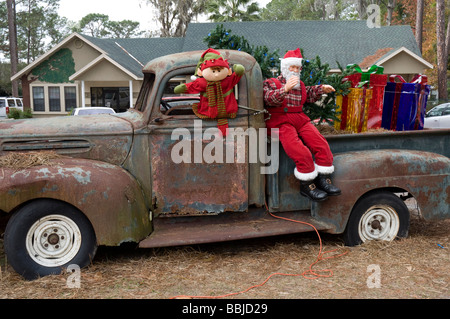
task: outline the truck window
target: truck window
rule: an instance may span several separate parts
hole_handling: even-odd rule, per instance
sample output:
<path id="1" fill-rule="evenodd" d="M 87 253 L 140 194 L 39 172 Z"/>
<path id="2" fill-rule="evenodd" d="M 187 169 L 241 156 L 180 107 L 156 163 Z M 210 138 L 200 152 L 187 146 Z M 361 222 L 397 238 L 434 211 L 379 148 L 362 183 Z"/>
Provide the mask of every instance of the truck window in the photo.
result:
<path id="1" fill-rule="evenodd" d="M 151 92 L 154 84 L 155 76 L 153 73 L 147 73 L 149 74 L 145 74 L 144 81 L 141 89 L 135 104 L 134 108 L 142 112 L 147 108 L 149 102 L 148 99 Z"/>
<path id="2" fill-rule="evenodd" d="M 175 116 L 190 115 L 194 116 L 194 112 L 192 110 L 192 106 L 200 101 L 200 94 L 175 94 L 174 91 L 175 87 L 179 85 L 184 83 L 188 83 L 192 81 L 191 76 L 193 74 L 180 74 L 170 78 L 166 83 L 164 88 L 163 95 L 160 101 L 160 112 L 165 115 Z"/>
<path id="3" fill-rule="evenodd" d="M 192 74 L 184 74 L 171 77 L 166 84 L 164 90 L 163 95 L 160 101 L 160 112 L 165 115 L 176 116 L 183 116 L 190 115 L 195 116 L 192 108 L 194 104 L 198 104 L 200 100 L 200 94 L 175 94 L 174 90 L 177 85 L 185 83 L 189 83 L 193 81 L 191 77 Z M 238 96 L 237 91 L 238 87 L 236 84 L 235 90 L 235 96 Z"/>

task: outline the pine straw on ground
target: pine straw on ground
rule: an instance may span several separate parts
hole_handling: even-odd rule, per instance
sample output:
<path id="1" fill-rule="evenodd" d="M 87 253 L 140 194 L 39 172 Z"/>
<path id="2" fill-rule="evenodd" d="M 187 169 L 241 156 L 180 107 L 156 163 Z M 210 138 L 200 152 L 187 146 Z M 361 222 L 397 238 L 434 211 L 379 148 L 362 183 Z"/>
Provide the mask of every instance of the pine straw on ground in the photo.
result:
<path id="1" fill-rule="evenodd" d="M 53 151 L 41 151 L 37 152 L 12 152 L 2 156 L 0 156 L 0 168 L 9 168 L 17 170 L 29 168 L 35 166 L 46 165 L 50 165 L 52 160 L 57 158 L 61 158 L 62 156 Z"/>
<path id="2" fill-rule="evenodd" d="M 314 270 L 330 269 L 333 273 L 331 277 L 308 279 L 301 275 L 317 258 L 319 247 L 318 237 L 314 232 L 295 235 L 194 246 L 154 249 L 138 249 L 134 246 L 110 248 L 100 247 L 92 265 L 81 270 L 81 288 L 68 288 L 67 283 L 70 279 L 69 274 L 49 276 L 30 282 L 24 280 L 5 264 L 5 258 L 0 238 L 0 298 L 91 299 L 167 299 L 181 295 L 196 296 L 216 296 L 243 291 L 250 287 L 260 284 L 273 273 L 294 274 L 298 276 L 274 275 L 262 286 L 250 290 L 245 293 L 226 297 L 244 299 L 292 299 L 315 298 L 325 299 L 344 298 L 370 299 L 374 298 L 393 299 L 404 298 L 409 299 L 450 298 L 449 284 L 450 280 L 450 220 L 429 223 L 414 217 L 411 224 L 410 237 L 390 243 L 372 242 L 355 247 L 344 247 L 339 236 L 321 234 L 324 244 L 323 251 L 338 249 L 326 256 L 348 251 L 344 256 L 323 260 L 313 266 Z M 380 270 L 381 288 L 369 288 L 368 282 L 373 274 L 370 265 L 377 265 Z"/>

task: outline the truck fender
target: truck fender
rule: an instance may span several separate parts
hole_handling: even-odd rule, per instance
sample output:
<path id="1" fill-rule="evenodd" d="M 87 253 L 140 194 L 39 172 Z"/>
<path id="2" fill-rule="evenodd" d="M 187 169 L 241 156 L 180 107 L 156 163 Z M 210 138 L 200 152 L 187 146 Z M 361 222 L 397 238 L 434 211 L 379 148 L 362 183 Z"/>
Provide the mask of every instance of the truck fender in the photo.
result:
<path id="1" fill-rule="evenodd" d="M 342 190 L 341 196 L 329 197 L 326 201 L 312 204 L 312 216 L 332 224 L 334 228 L 330 229 L 330 233 L 342 233 L 345 229 L 350 215 L 355 204 L 366 195 L 377 190 L 388 190 L 394 193 L 407 192 L 415 198 L 420 209 L 423 219 L 442 219 L 450 217 L 450 159 L 442 155 L 426 152 L 403 150 L 371 150 L 336 154 L 334 162 L 335 170 L 332 181 Z"/>
<path id="2" fill-rule="evenodd" d="M 70 158 L 58 158 L 53 160 L 47 165 L 41 165 L 19 170 L 3 167 L 0 171 L 0 210 L 9 213 L 29 202 L 39 198 L 53 199 L 65 202 L 75 207 L 87 217 L 93 226 L 97 239 L 98 245 L 118 245 L 124 242 L 137 242 L 148 236 L 153 229 L 148 215 L 149 209 L 141 188 L 135 178 L 124 169 L 118 166 L 94 160 Z"/>

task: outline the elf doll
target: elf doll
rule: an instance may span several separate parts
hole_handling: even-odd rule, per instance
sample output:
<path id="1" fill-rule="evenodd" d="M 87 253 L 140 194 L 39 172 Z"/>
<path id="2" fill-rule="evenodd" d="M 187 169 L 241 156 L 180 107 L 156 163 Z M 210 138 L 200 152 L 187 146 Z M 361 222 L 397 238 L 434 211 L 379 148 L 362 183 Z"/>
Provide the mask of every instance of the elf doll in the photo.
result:
<path id="1" fill-rule="evenodd" d="M 178 85 L 173 91 L 178 94 L 185 93 L 189 94 L 200 93 L 200 102 L 193 105 L 193 111 L 200 119 L 217 119 L 218 123 L 218 127 L 224 137 L 226 136 L 228 125 L 228 118 L 235 118 L 238 110 L 238 106 L 233 89 L 245 72 L 245 68 L 239 64 L 235 64 L 231 70 L 227 60 L 223 58 L 219 52 L 213 49 L 209 48 L 202 54 L 197 67 L 196 74 L 198 77 L 192 82 Z"/>
<path id="2" fill-rule="evenodd" d="M 287 155 L 294 160 L 296 166 L 294 172 L 295 177 L 300 180 L 300 193 L 314 201 L 323 201 L 330 195 L 339 195 L 342 191 L 331 183 L 331 175 L 334 171 L 333 156 L 326 140 L 312 123 L 310 119 L 303 111 L 303 106 L 306 101 L 311 103 L 320 99 L 322 94 L 333 92 L 334 88 L 329 85 L 320 85 L 307 87 L 300 79 L 300 75 L 302 64 L 302 57 L 299 47 L 295 50 L 288 51 L 281 61 L 281 73 L 279 77 L 265 80 L 263 85 L 264 91 L 264 101 L 271 117 L 266 120 L 267 129 L 279 128 L 279 139 Z"/>

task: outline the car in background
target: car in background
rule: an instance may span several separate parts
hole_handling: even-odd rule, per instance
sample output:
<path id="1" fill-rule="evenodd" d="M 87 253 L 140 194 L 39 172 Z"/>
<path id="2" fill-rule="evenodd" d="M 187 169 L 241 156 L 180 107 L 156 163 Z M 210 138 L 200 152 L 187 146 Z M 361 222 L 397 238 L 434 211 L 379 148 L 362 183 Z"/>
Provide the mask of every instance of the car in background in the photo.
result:
<path id="1" fill-rule="evenodd" d="M 428 111 L 425 116 L 424 123 L 424 128 L 433 128 L 431 129 L 440 128 L 450 128 L 450 103 L 445 103 L 437 106 Z"/>
<path id="2" fill-rule="evenodd" d="M 12 109 L 17 109 L 21 111 L 23 111 L 23 103 L 22 98 L 12 97 L 0 97 L 0 118 L 7 118 L 9 113 Z"/>
<path id="3" fill-rule="evenodd" d="M 115 110 L 109 107 L 81 107 L 73 109 L 70 113 L 70 115 L 78 116 L 81 115 L 87 115 L 106 114 L 116 114 Z"/>

